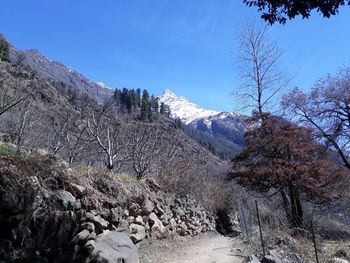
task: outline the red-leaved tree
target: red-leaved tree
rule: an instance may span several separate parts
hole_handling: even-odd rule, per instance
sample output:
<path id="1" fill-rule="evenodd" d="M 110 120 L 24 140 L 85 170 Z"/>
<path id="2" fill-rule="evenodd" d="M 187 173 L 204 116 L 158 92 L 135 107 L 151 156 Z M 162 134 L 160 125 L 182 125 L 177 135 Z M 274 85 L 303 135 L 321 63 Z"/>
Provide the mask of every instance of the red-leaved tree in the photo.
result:
<path id="1" fill-rule="evenodd" d="M 245 134 L 245 147 L 241 153 L 233 159 L 234 168 L 230 175 L 231 178 L 237 178 L 238 182 L 249 189 L 265 193 L 280 193 L 282 198 L 287 218 L 290 224 L 295 227 L 303 227 L 303 219 L 302 198 L 315 201 L 323 201 L 331 197 L 332 189 L 342 174 L 342 169 L 333 162 L 329 154 L 325 148 L 314 141 L 311 130 L 305 128 L 297 125 L 282 118 L 274 116 L 264 113 L 263 119 L 259 114 L 255 114 L 250 120 L 254 122 L 261 122 Z"/>

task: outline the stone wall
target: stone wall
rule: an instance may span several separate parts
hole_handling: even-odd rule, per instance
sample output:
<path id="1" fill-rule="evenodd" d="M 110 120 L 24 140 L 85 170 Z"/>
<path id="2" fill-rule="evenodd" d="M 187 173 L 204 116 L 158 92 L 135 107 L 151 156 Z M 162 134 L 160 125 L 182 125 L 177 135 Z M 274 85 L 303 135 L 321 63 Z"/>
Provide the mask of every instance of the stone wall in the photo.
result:
<path id="1" fill-rule="evenodd" d="M 162 192 L 159 186 L 154 181 L 149 179 L 139 182 L 123 183 L 109 176 L 91 175 L 83 180 L 64 167 L 47 167 L 46 160 L 40 160 L 39 168 L 25 169 L 17 166 L 8 159 L 0 157 L 0 261 L 9 262 L 19 261 L 24 262 L 138 262 L 137 250 L 133 244 L 148 238 L 164 239 L 176 235 L 193 235 L 215 229 L 215 217 L 189 196 L 179 197 Z"/>

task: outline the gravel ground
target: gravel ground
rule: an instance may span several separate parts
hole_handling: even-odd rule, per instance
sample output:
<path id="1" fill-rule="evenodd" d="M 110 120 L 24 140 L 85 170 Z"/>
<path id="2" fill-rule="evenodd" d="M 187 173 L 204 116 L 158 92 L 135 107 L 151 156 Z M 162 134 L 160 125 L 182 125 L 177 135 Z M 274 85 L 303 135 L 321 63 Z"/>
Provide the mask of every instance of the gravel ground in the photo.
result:
<path id="1" fill-rule="evenodd" d="M 243 252 L 244 250 L 244 246 L 239 238 L 224 237 L 214 232 L 210 232 L 191 237 L 180 237 L 178 236 L 162 240 L 154 240 L 152 239 L 146 240 L 139 245 L 140 261 L 142 263 L 222 263 L 239 263 L 243 262 L 245 257 L 247 254 Z"/>

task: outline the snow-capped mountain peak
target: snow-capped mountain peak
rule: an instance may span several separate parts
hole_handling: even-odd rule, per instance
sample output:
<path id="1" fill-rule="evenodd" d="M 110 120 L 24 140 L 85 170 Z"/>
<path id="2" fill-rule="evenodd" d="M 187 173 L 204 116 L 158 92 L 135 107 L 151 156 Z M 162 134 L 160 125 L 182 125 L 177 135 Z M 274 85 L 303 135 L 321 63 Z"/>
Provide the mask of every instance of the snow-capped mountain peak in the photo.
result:
<path id="1" fill-rule="evenodd" d="M 171 117 L 175 118 L 179 118 L 186 124 L 190 123 L 196 119 L 203 118 L 218 114 L 220 112 L 210 110 L 206 110 L 200 107 L 194 103 L 185 98 L 181 96 L 177 96 L 174 92 L 169 89 L 165 89 L 163 93 L 159 98 L 159 101 L 164 103 L 166 105 L 170 107 Z"/>

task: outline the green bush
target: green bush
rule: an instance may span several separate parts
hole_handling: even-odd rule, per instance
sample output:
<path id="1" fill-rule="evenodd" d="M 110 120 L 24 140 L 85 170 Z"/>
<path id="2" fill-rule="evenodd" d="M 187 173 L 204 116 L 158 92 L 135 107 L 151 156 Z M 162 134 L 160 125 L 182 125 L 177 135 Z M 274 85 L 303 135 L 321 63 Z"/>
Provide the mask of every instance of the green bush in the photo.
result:
<path id="1" fill-rule="evenodd" d="M 130 175 L 125 173 L 120 173 L 122 174 L 117 174 L 116 176 L 118 180 L 123 181 L 130 181 L 135 180 L 135 177 L 134 177 Z"/>
<path id="2" fill-rule="evenodd" d="M 14 146 L 6 145 L 4 144 L 0 144 L 0 155 L 2 155 L 15 154 L 17 150 L 16 149 Z"/>
<path id="3" fill-rule="evenodd" d="M 0 155 L 12 155 L 19 154 L 22 158 L 26 159 L 30 157 L 31 157 L 31 152 L 23 150 L 22 151 L 18 151 L 16 147 L 11 145 L 5 144 L 0 144 Z"/>

